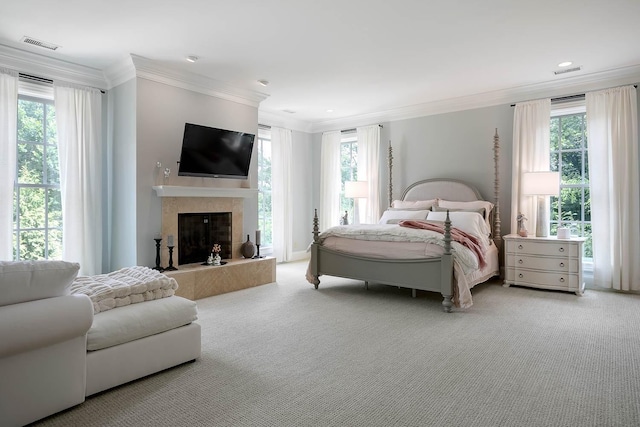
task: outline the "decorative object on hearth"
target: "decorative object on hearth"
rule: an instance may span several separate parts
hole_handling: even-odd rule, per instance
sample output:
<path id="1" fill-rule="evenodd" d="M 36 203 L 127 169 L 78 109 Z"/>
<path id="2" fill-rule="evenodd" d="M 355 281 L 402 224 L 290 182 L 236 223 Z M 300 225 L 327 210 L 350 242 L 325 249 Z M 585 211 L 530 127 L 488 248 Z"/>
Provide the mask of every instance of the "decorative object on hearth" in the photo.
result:
<path id="1" fill-rule="evenodd" d="M 154 238 L 154 239 L 156 243 L 156 266 L 152 268 L 161 272 L 165 270 L 164 269 L 160 264 L 160 247 L 162 239 L 163 238 L 158 237 Z"/>
<path id="2" fill-rule="evenodd" d="M 261 258 L 264 257 L 260 255 L 261 234 L 261 232 L 260 230 L 256 230 L 256 255 L 252 257 L 255 258 Z"/>
<path id="3" fill-rule="evenodd" d="M 213 265 L 221 265 L 221 258 L 220 256 L 221 246 L 217 243 L 213 245 L 212 252 L 212 261 Z"/>
<path id="4" fill-rule="evenodd" d="M 178 270 L 173 264 L 173 251 L 174 247 L 173 245 L 169 246 L 168 244 L 169 256 L 169 262 L 168 267 L 163 270 L 166 271 L 173 271 Z"/>
<path id="5" fill-rule="evenodd" d="M 524 223 L 527 219 L 524 215 L 524 214 L 520 213 L 517 217 L 517 234 L 521 237 L 528 237 L 528 231 Z"/>
<path id="6" fill-rule="evenodd" d="M 253 258 L 256 253 L 256 247 L 254 243 L 250 241 L 250 237 L 247 233 L 247 238 L 246 242 L 243 243 L 241 247 L 241 253 L 243 257 L 248 259 Z"/>

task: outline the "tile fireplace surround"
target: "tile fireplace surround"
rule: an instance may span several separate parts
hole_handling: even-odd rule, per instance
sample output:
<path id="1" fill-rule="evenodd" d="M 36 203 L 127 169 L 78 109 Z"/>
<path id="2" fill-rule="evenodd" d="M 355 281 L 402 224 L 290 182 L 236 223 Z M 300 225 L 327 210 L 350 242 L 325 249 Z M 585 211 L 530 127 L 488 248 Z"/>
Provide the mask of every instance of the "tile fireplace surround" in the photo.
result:
<path id="1" fill-rule="evenodd" d="M 164 239 L 161 252 L 161 265 L 166 267 L 168 263 L 168 251 L 165 244 L 167 236 L 173 235 L 176 242 L 178 238 L 178 214 L 191 213 L 231 212 L 232 233 L 231 240 L 232 259 L 225 266 L 202 266 L 195 264 L 179 265 L 179 254 L 176 247 L 173 254 L 173 263 L 179 270 L 164 273 L 178 280 L 179 287 L 176 294 L 193 300 L 249 287 L 276 282 L 275 258 L 269 257 L 258 259 L 244 259 L 241 254 L 241 247 L 243 243 L 243 214 L 244 198 L 257 193 L 257 190 L 245 189 L 225 189 L 186 187 L 158 186 L 153 188 L 162 200 L 162 235 Z"/>

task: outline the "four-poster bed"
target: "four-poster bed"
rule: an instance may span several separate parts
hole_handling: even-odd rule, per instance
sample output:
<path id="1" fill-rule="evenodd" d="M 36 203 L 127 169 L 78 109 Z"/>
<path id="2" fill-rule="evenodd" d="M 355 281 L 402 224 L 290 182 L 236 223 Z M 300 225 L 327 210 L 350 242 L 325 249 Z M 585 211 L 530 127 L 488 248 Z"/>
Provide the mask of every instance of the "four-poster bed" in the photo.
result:
<path id="1" fill-rule="evenodd" d="M 320 233 L 316 209 L 313 221 L 313 242 L 310 247 L 311 252 L 307 280 L 318 288 L 321 274 L 348 278 L 379 283 L 411 288 L 414 296 L 417 290 L 440 292 L 444 298 L 442 304 L 445 312 L 450 312 L 453 306 L 467 307 L 471 305 L 470 287 L 499 274 L 500 231 L 499 198 L 499 139 L 496 128 L 494 139 L 495 199 L 493 203 L 485 202 L 476 188 L 460 180 L 448 179 L 428 179 L 411 184 L 395 204 L 434 202 L 432 209 L 446 212 L 428 213 L 427 222 L 436 217 L 443 226 L 442 235 L 437 238 L 431 236 L 423 241 L 416 235 L 424 230 L 409 230 L 403 227 L 407 221 L 392 225 L 362 226 L 345 226 L 335 227 Z M 450 201 L 448 206 L 481 205 L 490 205 L 484 212 L 488 226 L 486 240 L 481 245 L 483 253 L 476 260 L 475 266 L 467 259 L 469 250 L 460 244 L 458 224 L 468 223 L 468 218 L 479 215 L 475 213 L 461 213 L 445 207 L 438 209 L 438 201 Z M 392 184 L 392 150 L 389 144 L 389 207 L 394 206 Z M 382 248 L 387 248 L 387 253 L 381 255 L 378 251 Z M 487 256 L 486 266 L 479 262 Z M 397 232 L 405 237 L 396 237 Z M 407 235 L 409 240 L 401 242 Z"/>

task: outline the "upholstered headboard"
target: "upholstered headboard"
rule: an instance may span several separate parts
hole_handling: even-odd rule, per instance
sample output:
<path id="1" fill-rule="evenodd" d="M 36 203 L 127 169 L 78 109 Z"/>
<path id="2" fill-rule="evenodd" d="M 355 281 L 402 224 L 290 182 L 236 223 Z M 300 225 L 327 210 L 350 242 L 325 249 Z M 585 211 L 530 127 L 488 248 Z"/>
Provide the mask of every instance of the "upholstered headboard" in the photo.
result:
<path id="1" fill-rule="evenodd" d="M 462 181 L 453 179 L 441 179 L 429 179 L 417 182 L 409 186 L 403 193 L 402 200 L 412 201 L 417 200 L 444 199 L 452 201 L 467 201 L 484 200 L 478 191 L 475 187 Z"/>

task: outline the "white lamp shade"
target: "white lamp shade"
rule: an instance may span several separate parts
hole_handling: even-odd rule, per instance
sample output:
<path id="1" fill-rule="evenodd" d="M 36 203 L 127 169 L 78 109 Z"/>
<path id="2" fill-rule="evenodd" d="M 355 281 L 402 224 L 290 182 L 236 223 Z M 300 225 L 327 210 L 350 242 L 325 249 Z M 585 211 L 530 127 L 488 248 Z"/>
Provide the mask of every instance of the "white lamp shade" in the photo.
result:
<path id="1" fill-rule="evenodd" d="M 522 193 L 525 195 L 552 196 L 558 196 L 560 188 L 560 177 L 559 172 L 540 171 L 538 172 L 528 172 L 523 174 L 522 185 Z"/>
<path id="2" fill-rule="evenodd" d="M 346 181 L 345 184 L 345 198 L 366 198 L 368 195 L 368 185 L 367 181 Z"/>

